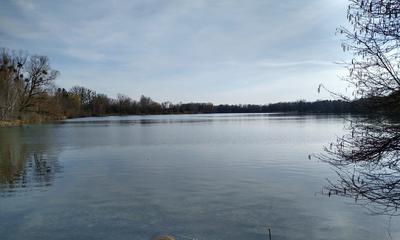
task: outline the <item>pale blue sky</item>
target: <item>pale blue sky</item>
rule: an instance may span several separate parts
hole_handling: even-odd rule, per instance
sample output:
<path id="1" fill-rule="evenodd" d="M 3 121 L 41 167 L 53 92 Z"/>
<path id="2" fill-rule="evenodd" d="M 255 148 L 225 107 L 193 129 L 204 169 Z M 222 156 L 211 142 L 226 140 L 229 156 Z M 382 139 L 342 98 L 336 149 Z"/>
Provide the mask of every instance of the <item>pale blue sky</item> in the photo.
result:
<path id="1" fill-rule="evenodd" d="M 338 78 L 345 70 L 334 62 L 345 60 L 346 55 L 340 49 L 340 36 L 335 35 L 336 27 L 346 24 L 347 0 L 249 0 L 243 1 L 225 0 L 139 0 L 81 0 L 0 0 L 0 46 L 49 56 L 52 66 L 62 73 L 56 85 L 67 88 L 76 85 L 82 85 L 114 97 L 120 92 L 137 99 L 142 93 L 158 101 L 232 103 L 265 103 L 303 99 L 311 100 L 329 98 L 327 93 L 317 94 L 318 85 L 322 83 L 333 90 L 344 91 L 346 84 Z"/>

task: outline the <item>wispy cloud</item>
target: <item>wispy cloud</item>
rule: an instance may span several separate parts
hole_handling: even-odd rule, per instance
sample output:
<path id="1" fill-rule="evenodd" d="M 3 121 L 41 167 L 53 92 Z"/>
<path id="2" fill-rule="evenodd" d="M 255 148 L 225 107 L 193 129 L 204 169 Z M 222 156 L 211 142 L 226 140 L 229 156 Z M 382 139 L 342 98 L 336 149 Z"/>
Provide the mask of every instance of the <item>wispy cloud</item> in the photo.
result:
<path id="1" fill-rule="evenodd" d="M 26 13 L 29 12 L 27 13 L 34 11 L 36 8 L 34 3 L 33 0 L 15 0 L 14 2 L 18 7 L 19 8 Z"/>
<path id="2" fill-rule="evenodd" d="M 343 58 L 340 48 L 339 39 L 334 36 L 335 28 L 345 21 L 346 0 L 331 1 L 327 0 L 291 0 L 280 2 L 269 0 L 235 1 L 220 1 L 202 0 L 194 1 L 172 0 L 159 0 L 127 1 L 101 0 L 95 1 L 5 0 L 0 12 L 0 45 L 8 47 L 27 50 L 36 53 L 49 55 L 54 65 L 62 74 L 58 84 L 67 87 L 79 83 L 112 95 L 122 92 L 135 96 L 144 93 L 159 99 L 186 100 L 205 99 L 208 93 L 212 92 L 213 96 L 207 96 L 211 101 L 237 102 L 237 98 L 229 93 L 249 91 L 248 97 L 257 102 L 269 102 L 283 96 L 278 90 L 274 93 L 270 86 L 275 89 L 285 89 L 291 81 L 304 81 L 295 93 L 310 99 L 317 98 L 309 92 L 307 83 L 314 83 L 325 79 L 340 82 L 335 73 L 340 69 L 333 63 Z M 281 84 L 276 84 L 277 75 L 281 80 Z M 258 89 L 256 94 L 249 89 Z M 263 90 L 270 94 L 262 94 Z"/>
<path id="3" fill-rule="evenodd" d="M 244 62 L 232 61 L 221 62 L 222 65 L 233 66 L 239 66 L 248 65 L 260 67 L 273 68 L 277 68 L 298 67 L 334 67 L 338 64 L 332 61 L 320 60 L 309 60 L 287 61 L 275 61 L 268 59 L 267 60 L 249 61 Z"/>

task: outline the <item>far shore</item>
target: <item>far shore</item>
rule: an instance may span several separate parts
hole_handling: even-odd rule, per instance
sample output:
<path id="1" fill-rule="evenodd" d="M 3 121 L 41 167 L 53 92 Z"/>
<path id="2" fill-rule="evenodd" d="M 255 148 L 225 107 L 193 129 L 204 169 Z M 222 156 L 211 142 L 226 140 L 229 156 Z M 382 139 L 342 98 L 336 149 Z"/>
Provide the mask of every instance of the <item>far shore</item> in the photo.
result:
<path id="1" fill-rule="evenodd" d="M 28 120 L 15 119 L 13 120 L 0 120 L 0 128 L 11 127 L 17 127 L 26 125 L 37 124 L 45 123 L 58 122 L 70 119 L 88 118 L 97 117 L 104 117 L 127 116 L 143 116 L 166 115 L 187 115 L 210 114 L 246 114 L 246 111 L 241 113 L 185 113 L 151 114 L 130 114 L 116 115 L 112 114 L 98 115 L 87 115 L 71 117 L 46 118 L 39 118 Z M 307 112 L 289 111 L 287 112 L 260 112 L 254 113 L 248 112 L 247 114 L 287 114 L 310 115 L 336 115 L 341 116 L 350 114 L 355 115 L 365 115 L 360 113 L 341 113 Z"/>
<path id="2" fill-rule="evenodd" d="M 0 120 L 0 128 L 7 127 L 16 127 L 31 124 L 36 124 L 52 122 L 63 120 L 66 118 L 59 118 L 57 119 L 45 119 L 27 120 L 16 119 L 12 120 Z"/>

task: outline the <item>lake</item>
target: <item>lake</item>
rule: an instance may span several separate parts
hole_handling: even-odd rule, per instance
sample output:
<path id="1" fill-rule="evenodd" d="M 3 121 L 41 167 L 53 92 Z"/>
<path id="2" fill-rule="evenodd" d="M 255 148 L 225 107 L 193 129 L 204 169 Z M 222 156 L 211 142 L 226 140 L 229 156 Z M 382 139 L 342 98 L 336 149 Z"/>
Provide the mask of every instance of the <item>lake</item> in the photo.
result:
<path id="1" fill-rule="evenodd" d="M 161 234 L 172 234 L 178 239 L 230 239 L 264 240 L 270 227 L 273 240 L 298 239 L 372 239 L 400 239 L 400 221 L 395 217 L 373 215 L 365 208 L 356 204 L 353 200 L 335 196 L 321 195 L 322 187 L 327 184 L 327 178 L 335 180 L 336 176 L 327 164 L 308 158 L 309 154 L 322 152 L 322 148 L 344 132 L 345 118 L 326 115 L 248 114 L 214 114 L 209 115 L 179 115 L 85 118 L 69 120 L 63 122 L 10 128 L 0 128 L 0 235 L 2 240 L 23 239 L 109 239 L 115 240 L 148 239 Z"/>

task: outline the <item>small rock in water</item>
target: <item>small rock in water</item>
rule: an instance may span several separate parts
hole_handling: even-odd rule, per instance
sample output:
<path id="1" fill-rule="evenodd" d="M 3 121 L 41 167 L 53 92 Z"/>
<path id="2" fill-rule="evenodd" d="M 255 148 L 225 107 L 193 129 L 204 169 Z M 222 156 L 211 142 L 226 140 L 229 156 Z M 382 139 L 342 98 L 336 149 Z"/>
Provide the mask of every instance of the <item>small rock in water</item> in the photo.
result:
<path id="1" fill-rule="evenodd" d="M 175 240 L 175 238 L 171 236 L 167 235 L 163 236 L 160 236 L 153 239 L 154 240 Z"/>

